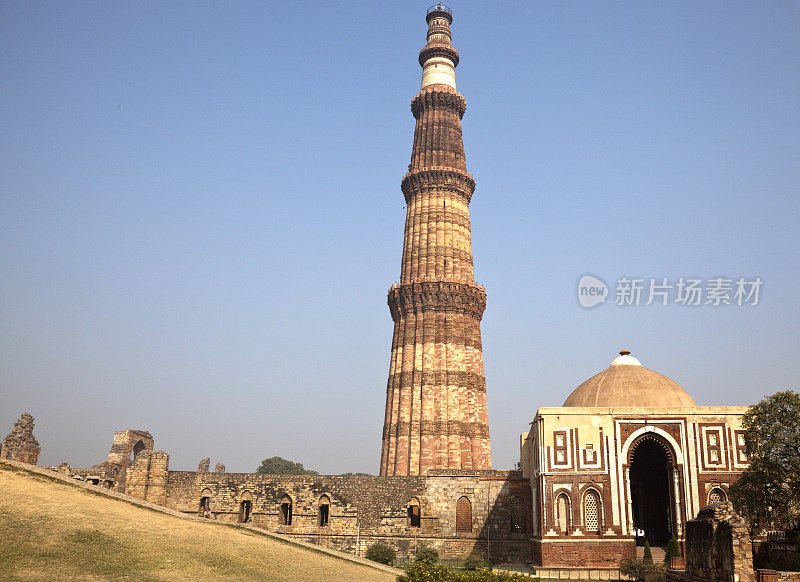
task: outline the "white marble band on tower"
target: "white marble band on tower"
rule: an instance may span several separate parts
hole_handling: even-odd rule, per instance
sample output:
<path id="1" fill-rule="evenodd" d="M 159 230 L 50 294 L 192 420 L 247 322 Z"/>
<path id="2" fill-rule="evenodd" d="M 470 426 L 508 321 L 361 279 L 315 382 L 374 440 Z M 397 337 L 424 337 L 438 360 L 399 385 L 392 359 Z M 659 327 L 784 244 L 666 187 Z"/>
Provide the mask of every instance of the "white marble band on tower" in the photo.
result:
<path id="1" fill-rule="evenodd" d="M 444 57 L 434 57 L 425 61 L 423 67 L 421 87 L 423 89 L 429 85 L 438 84 L 444 84 L 456 89 L 455 72 L 455 68 L 452 61 Z"/>
<path id="2" fill-rule="evenodd" d="M 429 8 L 426 18 L 428 24 L 427 43 L 425 48 L 420 53 L 420 64 L 423 68 L 421 86 L 422 90 L 431 85 L 446 85 L 456 90 L 455 69 L 458 63 L 458 53 L 451 45 L 452 34 L 450 28 L 452 17 L 450 9 L 440 3 Z"/>

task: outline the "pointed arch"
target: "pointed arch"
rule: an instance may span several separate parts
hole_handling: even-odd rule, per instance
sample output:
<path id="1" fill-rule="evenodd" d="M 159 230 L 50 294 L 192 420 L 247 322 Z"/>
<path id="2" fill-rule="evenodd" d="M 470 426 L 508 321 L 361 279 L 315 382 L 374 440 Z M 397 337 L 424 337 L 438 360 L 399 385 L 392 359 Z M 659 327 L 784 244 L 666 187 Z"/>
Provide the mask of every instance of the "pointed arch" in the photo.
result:
<path id="1" fill-rule="evenodd" d="M 526 514 L 525 505 L 523 501 L 520 497 L 514 496 L 511 501 L 509 506 L 511 531 L 517 533 L 525 533 L 526 529 Z"/>
<path id="2" fill-rule="evenodd" d="M 210 517 L 211 500 L 214 493 L 208 488 L 204 488 L 200 494 L 200 498 L 198 508 L 198 517 Z"/>
<path id="3" fill-rule="evenodd" d="M 419 528 L 421 524 L 421 511 L 419 499 L 413 496 L 409 501 L 407 508 L 408 522 L 408 527 L 415 528 Z"/>
<path id="4" fill-rule="evenodd" d="M 253 496 L 249 491 L 245 490 L 240 496 L 239 505 L 239 512 L 238 519 L 239 523 L 250 523 L 252 520 L 252 516 Z"/>
<path id="5" fill-rule="evenodd" d="M 562 535 L 569 535 L 572 527 L 572 503 L 569 491 L 563 490 L 556 494 L 555 512 L 554 516 L 558 529 Z"/>
<path id="6" fill-rule="evenodd" d="M 324 527 L 328 526 L 329 522 L 330 510 L 330 499 L 327 494 L 323 494 L 319 499 L 318 506 L 318 524 L 320 527 Z"/>
<path id="7" fill-rule="evenodd" d="M 714 486 L 716 487 L 712 487 L 708 493 L 707 500 L 707 504 L 712 504 L 725 502 L 728 498 L 727 494 L 723 488 L 719 486 Z"/>
<path id="8" fill-rule="evenodd" d="M 138 454 L 147 448 L 143 440 L 139 439 L 134 445 L 131 450 L 130 463 L 134 462 Z"/>
<path id="9" fill-rule="evenodd" d="M 456 506 L 456 532 L 471 532 L 473 528 L 472 521 L 472 505 L 470 501 L 466 496 L 463 496 L 458 499 Z"/>
<path id="10" fill-rule="evenodd" d="M 593 487 L 587 487 L 583 494 L 582 509 L 583 524 L 585 531 L 599 533 L 602 527 L 602 499 L 598 491 Z"/>
<path id="11" fill-rule="evenodd" d="M 293 501 L 291 497 L 286 493 L 282 498 L 280 504 L 280 524 L 283 525 L 288 526 L 292 525 Z"/>

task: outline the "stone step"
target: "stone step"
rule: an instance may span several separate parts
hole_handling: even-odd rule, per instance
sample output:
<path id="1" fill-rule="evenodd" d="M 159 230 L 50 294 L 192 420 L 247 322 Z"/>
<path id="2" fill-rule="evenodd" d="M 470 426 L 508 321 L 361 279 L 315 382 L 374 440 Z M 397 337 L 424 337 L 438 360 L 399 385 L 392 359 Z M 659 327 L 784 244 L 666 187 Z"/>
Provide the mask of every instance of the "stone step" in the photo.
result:
<path id="1" fill-rule="evenodd" d="M 654 563 L 658 563 L 663 562 L 666 555 L 666 547 L 651 547 L 651 552 L 653 559 Z M 637 547 L 637 558 L 641 559 L 644 555 L 644 547 Z"/>

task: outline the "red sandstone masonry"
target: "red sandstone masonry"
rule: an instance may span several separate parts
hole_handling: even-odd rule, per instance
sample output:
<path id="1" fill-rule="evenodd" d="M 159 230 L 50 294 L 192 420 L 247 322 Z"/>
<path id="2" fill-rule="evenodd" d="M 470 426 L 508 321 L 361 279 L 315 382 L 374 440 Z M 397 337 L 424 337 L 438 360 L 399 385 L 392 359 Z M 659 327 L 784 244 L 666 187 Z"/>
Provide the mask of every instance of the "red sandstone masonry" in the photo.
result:
<path id="1" fill-rule="evenodd" d="M 401 186 L 407 205 L 400 283 L 389 290 L 388 301 L 394 324 L 382 441 L 380 475 L 423 475 L 430 469 L 490 470 L 491 459 L 480 326 L 486 300 L 485 291 L 474 282 L 469 205 L 476 183 L 467 172 L 460 121 L 466 109 L 465 98 L 448 85 L 436 84 L 425 87 L 412 101 L 411 108 L 416 121 L 409 171 Z M 457 64 L 458 54 L 450 45 L 449 17 L 429 19 L 428 44 L 420 55 L 445 55 Z"/>

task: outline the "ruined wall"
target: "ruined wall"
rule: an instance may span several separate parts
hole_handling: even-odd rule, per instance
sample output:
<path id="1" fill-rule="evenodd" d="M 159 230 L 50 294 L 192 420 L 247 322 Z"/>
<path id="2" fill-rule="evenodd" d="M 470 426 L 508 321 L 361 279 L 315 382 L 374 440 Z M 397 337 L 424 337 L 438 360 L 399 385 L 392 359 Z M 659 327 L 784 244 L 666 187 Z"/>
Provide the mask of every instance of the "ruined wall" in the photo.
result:
<path id="1" fill-rule="evenodd" d="M 668 571 L 667 580 L 674 582 L 704 582 L 712 580 L 728 580 L 734 582 L 754 582 L 756 578 L 753 568 L 753 557 L 752 544 L 744 520 L 734 512 L 733 505 L 729 502 L 706 506 L 700 511 L 695 519 L 688 521 L 686 529 L 686 542 L 685 571 Z"/>
<path id="2" fill-rule="evenodd" d="M 0 446 L 0 459 L 9 459 L 34 465 L 37 463 L 41 448 L 33 434 L 34 422 L 33 416 L 28 413 L 23 413 L 10 432 L 5 438 Z"/>
<path id="3" fill-rule="evenodd" d="M 169 455 L 162 451 L 145 450 L 139 453 L 126 470 L 126 480 L 125 493 L 134 497 L 162 505 L 166 505 L 166 498 L 169 462 Z"/>
<path id="4" fill-rule="evenodd" d="M 168 454 L 158 451 L 139 455 L 128 471 L 126 493 L 190 514 L 204 515 L 200 499 L 209 498 L 209 514 L 213 519 L 234 523 L 246 520 L 256 526 L 313 543 L 362 555 L 370 544 L 379 541 L 395 548 L 400 556 L 413 557 L 421 546 L 436 546 L 443 558 L 463 558 L 472 553 L 488 556 L 495 562 L 528 561 L 530 557 L 529 523 L 524 522 L 530 507 L 530 491 L 519 472 L 499 471 L 466 472 L 442 470 L 428 476 L 364 476 L 274 475 L 210 472 L 204 459 L 197 472 L 168 470 Z M 462 496 L 470 502 L 470 528 L 461 532 L 456 517 L 456 508 Z M 419 506 L 419 526 L 413 526 L 408 506 Z M 287 523 L 282 503 L 291 503 L 291 523 Z M 327 523 L 321 525 L 321 508 L 324 504 L 328 509 Z"/>

